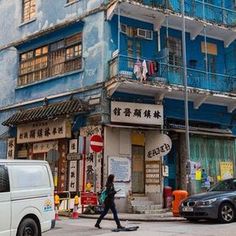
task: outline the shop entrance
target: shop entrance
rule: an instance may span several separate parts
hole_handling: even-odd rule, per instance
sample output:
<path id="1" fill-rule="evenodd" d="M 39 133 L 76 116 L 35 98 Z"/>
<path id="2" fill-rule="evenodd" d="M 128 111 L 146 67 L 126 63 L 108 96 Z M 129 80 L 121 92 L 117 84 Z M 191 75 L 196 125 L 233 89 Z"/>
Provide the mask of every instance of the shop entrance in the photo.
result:
<path id="1" fill-rule="evenodd" d="M 144 194 L 145 192 L 145 185 L 144 176 L 145 172 L 144 151 L 144 146 L 132 145 L 132 192 L 138 194 Z"/>

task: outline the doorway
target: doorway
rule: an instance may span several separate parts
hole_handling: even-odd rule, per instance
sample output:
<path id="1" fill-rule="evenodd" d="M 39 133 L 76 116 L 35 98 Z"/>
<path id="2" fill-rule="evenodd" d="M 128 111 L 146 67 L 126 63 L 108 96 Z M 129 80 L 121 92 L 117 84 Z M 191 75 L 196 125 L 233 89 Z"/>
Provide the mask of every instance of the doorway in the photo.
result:
<path id="1" fill-rule="evenodd" d="M 145 192 L 145 182 L 144 178 L 145 174 L 145 168 L 144 150 L 144 146 L 134 145 L 132 145 L 132 192 L 138 194 L 144 194 Z"/>

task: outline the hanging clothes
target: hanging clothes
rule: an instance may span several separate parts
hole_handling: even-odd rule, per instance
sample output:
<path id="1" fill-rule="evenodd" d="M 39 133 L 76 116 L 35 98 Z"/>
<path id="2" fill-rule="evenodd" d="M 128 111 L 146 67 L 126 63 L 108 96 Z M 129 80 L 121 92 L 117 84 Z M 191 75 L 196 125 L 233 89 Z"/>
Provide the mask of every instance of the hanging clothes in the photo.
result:
<path id="1" fill-rule="evenodd" d="M 147 68 L 147 64 L 145 60 L 142 62 L 142 78 L 145 82 L 147 78 L 148 69 Z"/>
<path id="2" fill-rule="evenodd" d="M 134 70 L 133 71 L 137 79 L 143 80 L 142 79 L 142 64 L 140 60 L 138 59 L 135 64 L 134 66 Z"/>
<path id="3" fill-rule="evenodd" d="M 154 62 L 150 61 L 148 61 L 148 75 L 151 76 L 155 73 L 154 70 L 154 66 L 155 68 Z"/>

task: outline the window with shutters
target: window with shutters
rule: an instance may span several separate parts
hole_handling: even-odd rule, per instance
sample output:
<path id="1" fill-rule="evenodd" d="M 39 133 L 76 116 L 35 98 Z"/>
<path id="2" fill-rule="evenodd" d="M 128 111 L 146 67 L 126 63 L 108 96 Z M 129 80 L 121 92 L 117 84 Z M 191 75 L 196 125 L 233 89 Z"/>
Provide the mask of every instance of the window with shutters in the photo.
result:
<path id="1" fill-rule="evenodd" d="M 73 71 L 82 69 L 82 32 L 77 34 L 69 37 L 59 41 L 25 52 L 20 54 L 19 73 L 18 85 L 20 86 L 25 85 L 51 77 Z"/>
<path id="2" fill-rule="evenodd" d="M 23 9 L 22 14 L 22 21 L 25 22 L 30 20 L 35 17 L 36 13 L 36 0 L 23 0 L 22 5 L 23 6 L 22 9 Z"/>
<path id="3" fill-rule="evenodd" d="M 181 39 L 180 39 L 173 37 L 168 37 L 167 42 L 167 46 L 169 50 L 169 64 L 172 65 L 177 66 L 181 66 L 182 64 L 182 43 Z"/>

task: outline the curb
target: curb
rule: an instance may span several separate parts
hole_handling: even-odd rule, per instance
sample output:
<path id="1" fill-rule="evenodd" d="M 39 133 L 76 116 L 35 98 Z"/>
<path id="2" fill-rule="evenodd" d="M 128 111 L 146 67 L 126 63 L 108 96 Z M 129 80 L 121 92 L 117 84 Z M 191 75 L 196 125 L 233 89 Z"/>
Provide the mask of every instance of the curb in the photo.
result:
<path id="1" fill-rule="evenodd" d="M 125 221 L 127 220 L 133 222 L 131 221 L 144 222 L 171 222 L 186 221 L 186 219 L 181 217 L 160 217 L 154 218 L 156 217 L 150 218 L 132 218 L 119 216 L 119 218 L 121 221 Z M 82 214 L 78 217 L 86 219 L 96 219 L 100 216 L 98 215 L 88 215 Z M 107 216 L 109 217 L 104 218 L 104 220 L 113 220 L 113 217 Z"/>

